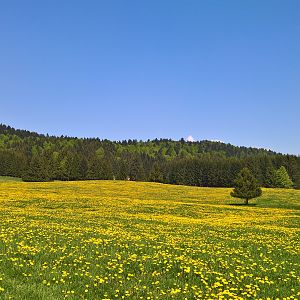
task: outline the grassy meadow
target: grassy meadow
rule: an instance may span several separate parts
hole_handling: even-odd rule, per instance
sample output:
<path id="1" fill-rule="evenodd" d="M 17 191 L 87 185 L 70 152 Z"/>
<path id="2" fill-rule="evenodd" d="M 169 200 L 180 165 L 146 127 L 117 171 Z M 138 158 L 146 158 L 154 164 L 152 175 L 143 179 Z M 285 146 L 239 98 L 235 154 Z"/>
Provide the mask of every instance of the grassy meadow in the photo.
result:
<path id="1" fill-rule="evenodd" d="M 300 229 L 300 191 L 292 190 L 264 189 L 262 197 L 250 202 L 250 206 L 243 206 L 241 201 L 229 197 L 230 189 L 220 188 L 203 188 L 136 182 L 114 181 L 98 181 L 30 183 L 1 180 L 0 185 L 0 299 L 36 300 L 79 299 L 300 299 Z"/>
<path id="2" fill-rule="evenodd" d="M 11 182 L 22 181 L 22 179 L 20 178 L 8 176 L 0 176 L 0 182 Z"/>

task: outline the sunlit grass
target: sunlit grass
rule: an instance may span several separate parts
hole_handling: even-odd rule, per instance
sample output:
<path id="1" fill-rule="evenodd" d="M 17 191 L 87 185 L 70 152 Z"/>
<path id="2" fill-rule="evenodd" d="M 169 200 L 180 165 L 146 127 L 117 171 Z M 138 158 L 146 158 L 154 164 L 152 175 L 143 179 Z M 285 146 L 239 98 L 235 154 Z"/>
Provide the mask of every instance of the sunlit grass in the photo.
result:
<path id="1" fill-rule="evenodd" d="M 235 205 L 243 202 L 229 197 L 230 189 L 216 188 L 202 188 L 145 183 L 114 181 L 87 181 L 79 182 L 26 183 L 22 182 L 0 182 L 0 299 L 176 299 L 283 299 L 295 299 L 300 297 L 299 266 L 300 256 L 299 223 L 300 191 L 288 190 L 264 189 L 262 197 L 250 202 L 251 206 Z"/>
<path id="2" fill-rule="evenodd" d="M 20 178 L 8 176 L 0 176 L 0 182 L 9 182 L 14 181 L 12 182 L 18 181 L 22 181 L 22 179 Z"/>

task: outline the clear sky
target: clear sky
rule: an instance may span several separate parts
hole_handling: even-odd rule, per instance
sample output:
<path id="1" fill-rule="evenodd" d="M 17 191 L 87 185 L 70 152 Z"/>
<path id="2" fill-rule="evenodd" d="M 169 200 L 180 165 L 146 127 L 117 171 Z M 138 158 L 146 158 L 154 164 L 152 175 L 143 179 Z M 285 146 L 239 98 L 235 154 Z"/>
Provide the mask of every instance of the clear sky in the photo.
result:
<path id="1" fill-rule="evenodd" d="M 238 145 L 263 147 L 286 153 L 300 154 L 300 1 L 222 0 L 194 0 L 151 0 L 139 1 L 110 0 L 104 1 L 48 0 L 1 0 L 0 5 L 0 122 L 19 128 L 50 134 L 107 138 L 115 140 L 133 138 L 146 140 L 158 137 L 177 139 L 191 135 L 198 140 L 206 139 L 223 141 Z"/>

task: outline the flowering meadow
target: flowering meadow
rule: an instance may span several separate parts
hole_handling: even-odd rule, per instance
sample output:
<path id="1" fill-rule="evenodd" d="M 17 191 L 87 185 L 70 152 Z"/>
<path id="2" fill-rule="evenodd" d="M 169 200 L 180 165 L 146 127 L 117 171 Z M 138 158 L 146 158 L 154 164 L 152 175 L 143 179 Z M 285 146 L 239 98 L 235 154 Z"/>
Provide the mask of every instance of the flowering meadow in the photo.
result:
<path id="1" fill-rule="evenodd" d="M 241 205 L 242 201 L 230 197 L 230 188 L 201 188 L 137 182 L 113 181 L 78 181 L 72 182 L 32 183 L 16 182 L 0 182 L 0 299 L 36 300 L 81 299 L 300 299 L 300 190 L 263 189 L 263 197 L 250 201 L 249 206 Z"/>

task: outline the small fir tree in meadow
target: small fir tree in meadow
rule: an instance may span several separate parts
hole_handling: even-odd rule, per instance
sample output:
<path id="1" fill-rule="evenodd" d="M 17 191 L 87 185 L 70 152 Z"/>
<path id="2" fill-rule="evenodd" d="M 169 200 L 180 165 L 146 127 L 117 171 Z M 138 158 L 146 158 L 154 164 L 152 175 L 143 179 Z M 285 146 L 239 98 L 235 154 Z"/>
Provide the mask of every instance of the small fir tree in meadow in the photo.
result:
<path id="1" fill-rule="evenodd" d="M 262 191 L 256 178 L 253 176 L 248 168 L 243 168 L 240 172 L 234 182 L 234 189 L 231 193 L 231 196 L 234 197 L 244 199 L 246 205 L 250 199 L 255 198 L 261 196 L 262 192 Z"/>
<path id="2" fill-rule="evenodd" d="M 280 188 L 292 188 L 293 186 L 293 182 L 290 178 L 288 173 L 285 167 L 283 166 L 282 166 L 276 171 L 274 179 L 274 186 Z"/>

